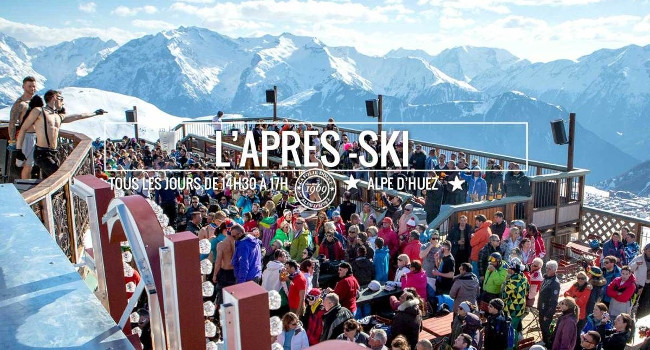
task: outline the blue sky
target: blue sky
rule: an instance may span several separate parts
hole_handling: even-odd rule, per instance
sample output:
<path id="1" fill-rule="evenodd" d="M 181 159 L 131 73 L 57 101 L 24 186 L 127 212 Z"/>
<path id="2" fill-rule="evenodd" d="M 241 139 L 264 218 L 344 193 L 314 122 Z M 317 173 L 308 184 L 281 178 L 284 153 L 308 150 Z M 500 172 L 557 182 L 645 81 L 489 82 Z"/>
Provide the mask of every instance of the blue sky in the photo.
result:
<path id="1" fill-rule="evenodd" d="M 463 45 L 497 47 L 506 49 L 520 57 L 536 61 L 547 61 L 563 58 L 574 59 L 602 48 L 615 48 L 631 44 L 650 45 L 650 0 L 329 0 L 249 0 L 231 1 L 209 0 L 93 0 L 30 0 L 28 9 L 22 0 L 3 0 L 0 12 L 0 31 L 13 36 L 31 46 L 50 45 L 84 36 L 97 36 L 123 43 L 136 37 L 182 26 L 195 26 L 204 27 L 232 37 L 274 35 L 288 32 L 298 35 L 314 36 L 330 46 L 353 46 L 363 53 L 381 55 L 394 48 L 422 49 L 434 55 L 446 48 Z"/>

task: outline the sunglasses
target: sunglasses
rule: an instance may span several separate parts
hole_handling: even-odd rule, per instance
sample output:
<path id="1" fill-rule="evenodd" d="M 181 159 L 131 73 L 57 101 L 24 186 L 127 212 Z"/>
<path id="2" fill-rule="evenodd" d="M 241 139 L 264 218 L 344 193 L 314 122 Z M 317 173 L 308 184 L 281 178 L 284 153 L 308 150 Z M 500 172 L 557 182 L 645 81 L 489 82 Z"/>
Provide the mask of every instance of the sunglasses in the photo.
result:
<path id="1" fill-rule="evenodd" d="M 432 237 L 431 240 L 433 240 L 438 241 L 439 239 L 439 237 Z"/>
<path id="2" fill-rule="evenodd" d="M 411 211 L 411 209 L 404 209 L 404 211 Z"/>

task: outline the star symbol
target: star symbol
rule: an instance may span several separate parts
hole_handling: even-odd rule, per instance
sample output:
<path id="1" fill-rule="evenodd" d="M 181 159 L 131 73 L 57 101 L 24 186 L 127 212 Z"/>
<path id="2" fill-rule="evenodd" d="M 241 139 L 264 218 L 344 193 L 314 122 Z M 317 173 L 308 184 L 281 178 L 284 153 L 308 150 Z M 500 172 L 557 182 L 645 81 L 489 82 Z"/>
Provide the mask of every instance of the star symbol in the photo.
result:
<path id="1" fill-rule="evenodd" d="M 356 180 L 352 175 L 350 175 L 348 180 L 344 180 L 343 182 L 345 182 L 347 186 L 347 189 L 356 188 L 358 189 L 357 184 L 360 180 Z"/>
<path id="2" fill-rule="evenodd" d="M 456 176 L 456 177 L 453 181 L 449 181 L 449 183 L 453 185 L 452 192 L 458 190 L 462 190 L 462 184 L 466 181 L 459 178 L 461 177 Z"/>

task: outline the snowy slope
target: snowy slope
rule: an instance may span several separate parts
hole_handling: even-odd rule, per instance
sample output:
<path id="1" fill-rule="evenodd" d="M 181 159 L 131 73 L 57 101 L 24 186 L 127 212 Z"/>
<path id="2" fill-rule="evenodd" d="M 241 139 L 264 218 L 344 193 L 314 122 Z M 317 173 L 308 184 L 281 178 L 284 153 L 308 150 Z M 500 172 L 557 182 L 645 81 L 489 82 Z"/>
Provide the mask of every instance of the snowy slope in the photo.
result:
<path id="1" fill-rule="evenodd" d="M 427 62 L 431 62 L 434 57 L 423 50 L 418 49 L 412 50 L 401 48 L 397 48 L 399 49 L 394 49 L 389 51 L 384 57 L 389 58 L 398 58 L 409 57 L 418 58 L 422 59 Z"/>
<path id="2" fill-rule="evenodd" d="M 29 49 L 22 43 L 5 34 L 0 33 L 0 107 L 11 105 L 23 92 L 21 87 L 24 77 L 29 76 L 34 76 L 37 80 L 37 88 L 41 88 L 45 80 L 43 76 L 35 71 L 32 67 L 30 61 Z"/>
<path id="3" fill-rule="evenodd" d="M 636 165 L 632 168 L 616 176 L 597 184 L 598 187 L 604 190 L 615 191 L 625 191 L 633 193 L 636 195 L 641 196 L 650 197 L 650 161 L 646 161 Z"/>
<path id="4" fill-rule="evenodd" d="M 250 62 L 254 53 L 241 47 L 231 39 L 209 30 L 193 27 L 175 29 L 133 40 L 122 46 L 98 65 L 93 72 L 78 81 L 78 85 L 98 88 L 138 97 L 156 105 L 170 113 L 186 116 L 195 116 L 213 113 L 229 105 L 236 91 L 242 71 Z"/>
<path id="5" fill-rule="evenodd" d="M 40 48 L 31 50 L 32 57 L 32 64 L 35 70 L 48 78 L 47 88 L 58 88 L 73 85 L 78 78 L 85 76 L 93 70 L 96 65 L 119 47 L 115 40 L 104 41 L 98 38 L 81 38 L 74 40 L 61 43 L 57 45 L 44 48 Z"/>
<path id="6" fill-rule="evenodd" d="M 100 90 L 89 88 L 68 87 L 61 90 L 65 99 L 65 107 L 68 114 L 92 112 L 100 108 L 107 110 L 108 114 L 70 123 L 63 124 L 63 129 L 82 133 L 92 138 L 101 137 L 121 138 L 123 136 L 133 137 L 134 130 L 132 125 L 119 125 L 110 123 L 125 122 L 125 110 L 130 110 L 133 106 L 137 107 L 140 136 L 155 141 L 158 137 L 158 132 L 162 129 L 166 130 L 179 124 L 184 119 L 163 112 L 155 106 L 137 98 Z M 0 120 L 8 119 L 10 107 L 0 109 Z"/>
<path id="7" fill-rule="evenodd" d="M 450 76 L 458 80 L 469 82 L 476 77 L 484 74 L 495 75 L 501 74 L 514 66 L 525 65 L 530 63 L 526 60 L 522 60 L 505 50 L 501 49 L 483 47 L 463 46 L 444 50 L 429 60 L 432 64 Z"/>

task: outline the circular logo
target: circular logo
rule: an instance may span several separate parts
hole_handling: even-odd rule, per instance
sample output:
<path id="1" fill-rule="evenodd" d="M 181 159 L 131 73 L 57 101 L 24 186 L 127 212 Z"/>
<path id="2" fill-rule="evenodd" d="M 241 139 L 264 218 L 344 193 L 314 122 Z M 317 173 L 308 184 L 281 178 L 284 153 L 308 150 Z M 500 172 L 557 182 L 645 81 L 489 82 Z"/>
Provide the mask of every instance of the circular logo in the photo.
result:
<path id="1" fill-rule="evenodd" d="M 300 204 L 309 209 L 318 210 L 326 208 L 332 203 L 336 195 L 336 183 L 332 176 L 326 171 L 319 169 L 312 169 L 301 173 L 297 179 L 295 189 L 296 198 Z"/>

